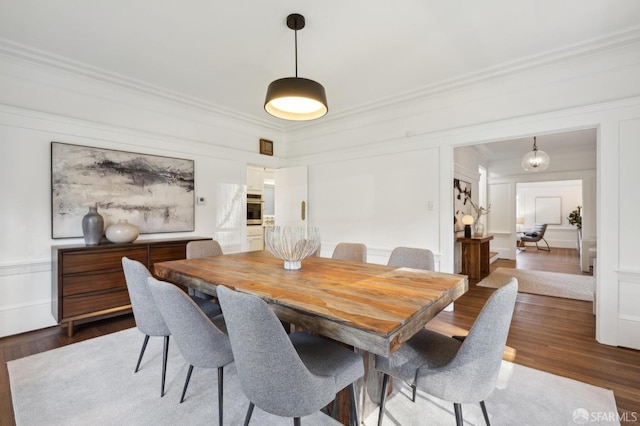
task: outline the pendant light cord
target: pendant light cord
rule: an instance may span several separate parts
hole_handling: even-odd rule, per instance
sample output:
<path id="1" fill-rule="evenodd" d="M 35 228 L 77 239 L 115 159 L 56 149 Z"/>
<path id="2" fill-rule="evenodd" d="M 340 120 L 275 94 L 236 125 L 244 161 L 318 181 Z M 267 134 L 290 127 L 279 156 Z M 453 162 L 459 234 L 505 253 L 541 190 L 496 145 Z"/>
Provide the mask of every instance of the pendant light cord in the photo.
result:
<path id="1" fill-rule="evenodd" d="M 297 30 L 294 30 L 295 48 L 295 76 L 297 79 L 298 75 L 298 63 L 297 44 Z M 296 26 L 297 28 L 297 23 Z"/>

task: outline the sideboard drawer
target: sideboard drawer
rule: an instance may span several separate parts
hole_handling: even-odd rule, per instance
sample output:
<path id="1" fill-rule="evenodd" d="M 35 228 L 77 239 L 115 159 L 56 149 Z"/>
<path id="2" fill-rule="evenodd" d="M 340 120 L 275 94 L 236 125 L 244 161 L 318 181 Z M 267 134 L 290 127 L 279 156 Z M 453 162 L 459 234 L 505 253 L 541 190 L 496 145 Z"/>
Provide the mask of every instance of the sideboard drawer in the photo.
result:
<path id="1" fill-rule="evenodd" d="M 104 291 L 116 288 L 126 289 L 126 282 L 122 268 L 118 270 L 102 271 L 87 273 L 69 275 L 65 276 L 65 284 L 63 290 L 63 297 L 83 293 Z"/>
<path id="2" fill-rule="evenodd" d="M 72 317 L 98 311 L 130 304 L 129 294 L 126 289 L 119 290 L 103 293 L 86 294 L 64 297 L 62 305 L 65 315 Z"/>
<path id="3" fill-rule="evenodd" d="M 139 261 L 146 265 L 147 261 L 147 247 L 132 247 L 116 250 L 111 250 L 84 252 L 80 251 L 76 252 L 63 253 L 62 268 L 61 274 L 65 275 L 99 270 L 122 269 L 122 257 L 125 256 L 131 259 Z"/>
<path id="4" fill-rule="evenodd" d="M 150 265 L 159 262 L 183 259 L 187 258 L 186 257 L 186 244 L 170 244 L 164 245 L 151 246 L 149 249 L 149 261 Z"/>

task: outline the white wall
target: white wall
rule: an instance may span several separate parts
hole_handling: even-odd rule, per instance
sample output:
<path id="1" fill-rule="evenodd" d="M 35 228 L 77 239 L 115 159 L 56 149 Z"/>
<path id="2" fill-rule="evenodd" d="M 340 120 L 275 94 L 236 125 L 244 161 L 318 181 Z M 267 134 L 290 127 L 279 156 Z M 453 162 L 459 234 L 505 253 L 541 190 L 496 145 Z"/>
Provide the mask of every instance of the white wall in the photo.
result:
<path id="1" fill-rule="evenodd" d="M 431 169 L 425 164 L 425 179 L 440 192 L 439 216 L 425 216 L 424 220 L 435 221 L 425 228 L 424 241 L 440 243 L 430 249 L 440 253 L 440 266 L 443 271 L 454 271 L 453 212 L 452 186 L 455 147 L 589 128 L 599 128 L 597 176 L 594 169 L 555 173 L 553 180 L 580 179 L 588 185 L 597 184 L 597 194 L 590 199 L 598 204 L 598 271 L 597 339 L 603 343 L 640 347 L 623 328 L 635 330 L 640 336 L 640 306 L 625 306 L 624 321 L 618 308 L 618 295 L 631 295 L 638 287 L 628 282 L 640 278 L 640 266 L 627 264 L 621 285 L 618 244 L 624 232 L 624 242 L 639 237 L 640 231 L 628 215 L 620 215 L 620 201 L 617 194 L 633 193 L 633 184 L 619 174 L 634 166 L 631 155 L 619 156 L 619 146 L 631 151 L 632 138 L 640 139 L 640 132 L 633 124 L 640 116 L 640 47 L 637 41 L 618 48 L 570 58 L 489 81 L 461 85 L 454 89 L 435 92 L 423 99 L 416 99 L 368 113 L 325 120 L 319 124 L 289 132 L 288 160 L 294 164 L 321 165 L 325 175 L 330 175 L 332 168 L 339 171 L 343 180 L 357 179 L 368 164 L 375 169 L 378 157 L 429 149 L 438 154 L 439 167 Z M 503 245 L 515 248 L 511 226 L 495 217 L 489 218 L 489 232 L 509 234 Z M 401 239 L 395 239 L 389 227 L 398 211 L 380 222 L 375 234 L 386 233 L 388 246 L 402 244 Z M 361 226 L 347 234 L 351 240 L 370 241 L 375 230 Z M 493 211 L 512 218 L 515 231 L 515 204 L 491 206 Z M 504 187 L 489 189 L 515 197 L 515 181 L 495 182 Z M 336 206 L 337 213 L 323 227 L 339 226 L 340 221 L 352 221 L 350 215 L 340 215 L 340 208 Z M 334 188 L 333 200 L 349 199 L 351 185 Z M 353 172 L 343 166 L 344 162 L 353 159 L 362 161 Z M 639 197 L 628 197 L 625 202 L 633 205 L 632 212 L 640 209 Z M 309 194 L 323 191 L 317 182 L 310 182 Z M 620 249 L 632 250 L 630 243 Z M 426 190 L 418 185 L 417 192 Z"/>
<path id="2" fill-rule="evenodd" d="M 330 256 L 338 242 L 364 243 L 367 247 L 369 262 L 386 264 L 391 250 L 399 245 L 432 249 L 435 257 L 439 259 L 438 220 L 439 189 L 429 180 L 429 175 L 439 169 L 437 148 L 348 160 L 338 160 L 332 163 L 316 164 L 309 167 L 309 222 L 320 227 L 322 238 L 322 256 Z"/>
<path id="3" fill-rule="evenodd" d="M 484 80 L 450 82 L 419 99 L 401 99 L 382 108 L 295 127 L 277 151 L 282 157 L 262 158 L 257 154 L 257 141 L 261 136 L 278 142 L 285 137 L 276 130 L 197 108 L 120 90 L 82 78 L 0 57 L 0 170 L 7 168 L 27 182 L 3 174 L 0 261 L 0 312 L 5 334 L 51 324 L 47 318 L 47 266 L 50 241 L 47 221 L 49 217 L 49 167 L 43 150 L 51 140 L 89 144 L 196 159 L 197 178 L 213 179 L 203 185 L 242 185 L 246 162 L 271 167 L 309 165 L 310 217 L 321 225 L 328 244 L 346 239 L 370 244 L 376 261 L 384 261 L 387 251 L 397 245 L 427 246 L 440 255 L 440 270 L 454 271 L 453 208 L 454 147 L 582 128 L 598 128 L 597 195 L 598 272 L 597 339 L 603 343 L 640 348 L 640 305 L 628 301 L 637 299 L 640 274 L 634 242 L 640 239 L 634 213 L 640 210 L 640 200 L 633 196 L 638 176 L 637 160 L 640 129 L 640 41 L 631 37 L 560 57 L 541 58 L 534 65 L 512 73 L 498 73 Z M 220 230 L 198 210 L 195 234 Z M 240 241 L 241 232 L 229 231 L 229 241 Z M 425 209 L 420 200 L 434 201 L 434 210 Z M 4 182 L 25 185 L 22 191 L 11 189 Z M 212 216 L 218 207 L 212 203 L 207 206 Z M 379 211 L 373 214 L 362 206 L 369 206 Z M 210 192 L 203 194 L 213 201 L 216 197 Z"/>
<path id="4" fill-rule="evenodd" d="M 532 227 L 534 223 L 539 223 L 536 213 L 536 199 L 540 197 L 557 197 L 561 200 L 560 224 L 549 224 L 545 233 L 545 239 L 551 247 L 566 248 L 577 249 L 577 227 L 568 224 L 567 218 L 571 211 L 583 204 L 582 195 L 582 181 L 552 181 L 550 182 L 520 183 L 516 185 L 516 192 L 518 199 L 522 201 L 523 215 L 525 220 L 524 229 L 528 229 Z"/>
<path id="5" fill-rule="evenodd" d="M 283 163 L 282 158 L 259 156 L 258 139 L 263 136 L 278 142 L 281 133 L 272 129 L 217 116 L 134 92 L 129 92 L 58 71 L 50 70 L 1 57 L 0 62 L 0 263 L 0 337 L 54 325 L 51 309 L 51 246 L 84 242 L 82 239 L 51 239 L 50 143 L 54 141 L 181 158 L 193 159 L 195 163 L 195 195 L 206 197 L 207 205 L 196 205 L 195 232 L 144 235 L 139 238 L 151 239 L 190 236 L 208 236 L 219 240 L 226 252 L 239 251 L 245 238 L 246 163 L 264 164 L 277 167 Z"/>

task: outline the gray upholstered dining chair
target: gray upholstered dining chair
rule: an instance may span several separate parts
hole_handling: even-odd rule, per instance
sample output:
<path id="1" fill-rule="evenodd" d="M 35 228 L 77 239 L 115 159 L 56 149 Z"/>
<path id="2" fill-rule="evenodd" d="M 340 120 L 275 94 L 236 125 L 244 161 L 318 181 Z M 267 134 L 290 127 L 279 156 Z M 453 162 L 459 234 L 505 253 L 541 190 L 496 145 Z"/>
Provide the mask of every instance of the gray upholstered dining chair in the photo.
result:
<path id="1" fill-rule="evenodd" d="M 212 256 L 216 256 L 223 255 L 222 249 L 219 243 L 215 240 L 197 240 L 188 242 L 186 246 L 186 258 L 188 259 L 204 257 Z"/>
<path id="2" fill-rule="evenodd" d="M 495 291 L 488 300 L 465 338 L 457 339 L 437 333 L 423 328 L 388 358 L 376 355 L 375 369 L 384 373 L 378 426 L 382 424 L 387 393 L 389 376 L 398 377 L 406 382 L 415 384 L 421 390 L 446 401 L 453 402 L 457 426 L 463 426 L 461 403 L 480 403 L 487 426 L 490 424 L 484 400 L 490 396 L 495 387 L 501 366 L 505 346 L 514 309 L 518 286 L 517 280 L 513 277 L 509 283 Z"/>
<path id="3" fill-rule="evenodd" d="M 134 316 L 136 326 L 145 336 L 134 373 L 138 371 L 149 340 L 150 336 L 160 336 L 164 337 L 161 391 L 161 397 L 164 396 L 166 373 L 166 365 L 168 353 L 170 332 L 149 289 L 147 279 L 152 276 L 148 269 L 140 262 L 123 257 L 122 262 L 124 274 Z M 205 299 L 191 296 L 198 305 L 208 317 L 212 318 L 220 314 L 221 310 L 219 306 Z"/>
<path id="4" fill-rule="evenodd" d="M 223 389 L 224 367 L 234 361 L 228 336 L 222 330 L 226 329 L 222 314 L 212 320 L 208 318 L 191 298 L 175 285 L 149 277 L 148 284 L 154 299 L 184 359 L 189 363 L 189 367 L 181 396 L 180 403 L 184 400 L 194 366 L 202 368 L 217 368 L 218 376 L 218 409 L 219 425 L 223 426 Z"/>
<path id="5" fill-rule="evenodd" d="M 434 262 L 434 257 L 432 251 L 426 249 L 403 247 L 397 247 L 393 249 L 388 262 L 388 266 L 401 267 L 433 271 L 435 267 Z M 412 384 L 412 401 L 416 401 L 416 388 L 415 384 Z"/>
<path id="6" fill-rule="evenodd" d="M 332 256 L 333 259 L 349 260 L 354 261 L 367 262 L 367 249 L 365 245 L 360 243 L 338 243 L 334 249 Z"/>
<path id="7" fill-rule="evenodd" d="M 300 425 L 300 417 L 319 411 L 335 398 L 339 391 L 349 385 L 351 396 L 351 420 L 359 424 L 355 399 L 354 382 L 365 374 L 362 356 L 340 345 L 305 332 L 297 332 L 287 335 L 279 320 L 267 303 L 255 296 L 238 292 L 222 286 L 217 286 L 217 294 L 223 310 L 241 387 L 250 402 L 244 425 L 248 425 L 255 405 L 269 413 L 284 417 L 294 417 L 294 425 Z"/>
<path id="8" fill-rule="evenodd" d="M 186 246 L 186 258 L 189 259 L 223 255 L 223 251 L 217 240 L 197 240 L 188 242 Z M 211 299 L 211 296 L 197 290 L 190 288 L 188 290 L 188 294 L 192 296 L 196 296 L 204 298 Z"/>
<path id="9" fill-rule="evenodd" d="M 434 258 L 433 254 L 430 250 L 426 249 L 402 247 L 395 247 L 393 250 L 388 261 L 388 266 L 403 267 L 434 271 Z"/>

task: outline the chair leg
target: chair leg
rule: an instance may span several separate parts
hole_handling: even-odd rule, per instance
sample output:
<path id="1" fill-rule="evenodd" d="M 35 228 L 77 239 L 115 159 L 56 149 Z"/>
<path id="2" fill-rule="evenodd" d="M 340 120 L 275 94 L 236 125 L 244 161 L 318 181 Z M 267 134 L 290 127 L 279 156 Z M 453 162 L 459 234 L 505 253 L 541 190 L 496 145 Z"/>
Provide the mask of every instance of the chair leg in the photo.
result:
<path id="1" fill-rule="evenodd" d="M 338 408 L 339 404 L 338 401 L 339 393 L 336 393 L 336 396 L 333 402 L 332 411 L 332 418 L 337 419 L 338 413 Z"/>
<path id="2" fill-rule="evenodd" d="M 416 400 L 416 398 L 417 388 L 415 384 L 410 386 L 412 387 L 412 402 L 415 402 Z"/>
<path id="3" fill-rule="evenodd" d="M 292 420 L 294 420 L 294 426 L 301 426 L 301 421 L 299 417 L 296 417 Z"/>
<path id="4" fill-rule="evenodd" d="M 251 401 L 245 418 L 244 425 L 244 426 L 248 426 L 251 418 L 254 407 L 254 405 Z"/>
<path id="5" fill-rule="evenodd" d="M 360 426 L 360 421 L 358 411 L 358 405 L 356 397 L 355 384 L 351 383 L 349 387 L 350 393 L 350 419 L 354 426 Z"/>
<path id="6" fill-rule="evenodd" d="M 382 425 L 383 416 L 385 407 L 387 391 L 389 379 L 389 375 L 385 373 L 383 377 L 382 390 L 381 396 L 380 399 L 380 409 L 378 422 L 378 426 Z"/>
<path id="7" fill-rule="evenodd" d="M 219 367 L 218 370 L 218 391 L 219 413 L 219 426 L 223 426 L 223 378 L 224 372 L 223 367 Z"/>
<path id="8" fill-rule="evenodd" d="M 169 344 L 169 336 L 165 336 L 164 339 L 163 361 L 162 372 L 161 395 L 162 398 L 164 395 L 165 384 L 166 374 L 166 370 L 168 354 Z"/>
<path id="9" fill-rule="evenodd" d="M 542 239 L 545 243 L 547 247 L 547 251 L 551 252 L 550 251 L 550 247 L 547 241 L 545 240 L 547 239 L 542 238 Z"/>
<path id="10" fill-rule="evenodd" d="M 489 426 L 490 426 L 489 416 L 488 415 L 484 401 L 480 401 L 480 405 L 482 410 L 486 425 Z"/>
<path id="11" fill-rule="evenodd" d="M 454 408 L 456 420 L 456 425 L 459 426 L 463 426 L 463 419 L 461 405 L 460 403 L 454 403 Z"/>
<path id="12" fill-rule="evenodd" d="M 139 356 L 134 373 L 137 373 L 139 369 L 140 364 L 144 354 L 150 336 L 149 335 L 145 335 L 145 336 L 141 350 Z"/>
<path id="13" fill-rule="evenodd" d="M 180 401 L 181 404 L 184 400 L 184 399 L 188 386 L 193 369 L 193 365 L 190 365 L 188 371 L 182 393 Z"/>
<path id="14" fill-rule="evenodd" d="M 550 246 L 549 246 L 547 241 L 543 238 L 540 240 L 544 241 L 547 247 L 546 250 L 543 246 L 543 248 L 541 248 L 538 246 L 538 242 L 535 242 L 536 246 L 538 250 L 546 251 L 550 252 Z"/>

